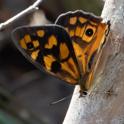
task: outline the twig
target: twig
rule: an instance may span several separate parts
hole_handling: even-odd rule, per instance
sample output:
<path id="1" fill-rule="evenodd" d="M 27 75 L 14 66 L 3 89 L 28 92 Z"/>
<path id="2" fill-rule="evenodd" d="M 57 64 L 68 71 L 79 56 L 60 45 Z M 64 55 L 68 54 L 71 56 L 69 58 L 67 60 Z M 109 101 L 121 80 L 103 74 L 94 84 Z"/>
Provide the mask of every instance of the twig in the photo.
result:
<path id="1" fill-rule="evenodd" d="M 2 30 L 6 27 L 13 23 L 14 22 L 18 19 L 34 11 L 38 9 L 38 5 L 43 1 L 41 0 L 37 0 L 37 1 L 33 3 L 35 4 L 33 4 L 26 9 L 16 15 L 5 22 L 1 23 L 0 26 L 0 30 Z"/>

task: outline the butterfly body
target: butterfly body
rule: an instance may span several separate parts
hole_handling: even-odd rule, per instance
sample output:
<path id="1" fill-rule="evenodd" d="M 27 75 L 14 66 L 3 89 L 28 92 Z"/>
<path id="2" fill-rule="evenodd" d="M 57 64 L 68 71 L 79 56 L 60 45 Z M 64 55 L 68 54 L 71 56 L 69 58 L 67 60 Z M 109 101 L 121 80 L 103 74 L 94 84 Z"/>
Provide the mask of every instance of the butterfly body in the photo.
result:
<path id="1" fill-rule="evenodd" d="M 27 58 L 33 63 L 40 69 L 42 68 L 47 72 L 52 75 L 56 76 L 70 84 L 74 85 L 79 84 L 81 88 L 81 94 L 84 92 L 89 90 L 93 84 L 92 85 L 92 81 L 95 70 L 100 54 L 99 54 L 106 37 L 106 32 L 108 29 L 108 25 L 105 23 L 103 23 L 101 18 L 85 12 L 79 10 L 74 12 L 69 12 L 58 17 L 58 18 L 55 24 L 51 25 L 42 26 L 28 27 L 22 27 L 18 28 L 13 32 L 13 36 L 14 42 L 19 49 L 26 58 Z"/>

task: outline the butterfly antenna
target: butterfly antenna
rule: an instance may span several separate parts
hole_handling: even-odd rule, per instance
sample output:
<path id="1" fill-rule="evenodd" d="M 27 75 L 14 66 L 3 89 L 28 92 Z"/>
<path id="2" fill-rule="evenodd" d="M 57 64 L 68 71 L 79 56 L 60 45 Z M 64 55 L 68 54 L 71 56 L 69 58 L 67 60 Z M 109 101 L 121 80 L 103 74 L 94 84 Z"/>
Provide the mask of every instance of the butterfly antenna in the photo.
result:
<path id="1" fill-rule="evenodd" d="M 54 105 L 61 102 L 66 100 L 70 98 L 71 98 L 72 94 L 70 95 L 69 95 L 58 100 L 50 103 L 50 105 Z"/>
<path id="2" fill-rule="evenodd" d="M 80 93 L 78 92 L 76 92 L 76 93 L 68 95 L 68 96 L 61 98 L 61 99 L 50 103 L 50 105 L 54 105 L 58 103 L 66 100 L 72 97 L 72 95 L 76 95 Z"/>

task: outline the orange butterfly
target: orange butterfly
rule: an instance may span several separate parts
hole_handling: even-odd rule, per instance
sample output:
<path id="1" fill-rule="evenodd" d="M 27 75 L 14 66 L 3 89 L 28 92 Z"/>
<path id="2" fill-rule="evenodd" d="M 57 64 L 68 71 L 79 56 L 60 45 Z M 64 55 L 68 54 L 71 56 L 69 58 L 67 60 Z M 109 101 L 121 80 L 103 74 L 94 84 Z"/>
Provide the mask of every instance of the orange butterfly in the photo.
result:
<path id="1" fill-rule="evenodd" d="M 69 84 L 70 84 L 74 85 L 79 84 L 81 89 L 81 95 L 86 94 L 93 84 L 92 80 L 93 80 L 94 73 L 97 65 L 99 56 L 100 56 L 100 52 L 102 49 L 106 37 L 109 30 L 109 24 L 107 23 L 102 22 L 102 18 L 96 16 L 90 13 L 87 13 L 83 11 L 79 10 L 75 11 L 66 13 L 59 16 L 55 24 L 51 25 L 42 26 L 28 27 L 20 27 L 14 30 L 13 34 L 13 38 L 14 42 L 19 49 L 26 58 L 27 58 L 33 63 L 40 69 L 42 68 L 47 72 L 50 74 L 55 76 L 65 81 Z"/>

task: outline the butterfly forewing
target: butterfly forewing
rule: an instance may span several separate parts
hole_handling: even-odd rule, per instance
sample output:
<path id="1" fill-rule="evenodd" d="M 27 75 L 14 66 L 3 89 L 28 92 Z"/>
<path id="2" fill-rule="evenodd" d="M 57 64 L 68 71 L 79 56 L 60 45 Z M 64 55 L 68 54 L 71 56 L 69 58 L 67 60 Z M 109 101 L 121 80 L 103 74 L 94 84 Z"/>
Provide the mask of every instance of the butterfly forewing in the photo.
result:
<path id="1" fill-rule="evenodd" d="M 80 79 L 80 73 L 78 64 L 70 38 L 66 31 L 61 27 L 56 25 L 47 25 L 49 26 L 30 27 L 25 27 L 17 28 L 13 33 L 13 38 L 15 43 L 19 49 L 25 57 L 31 59 L 29 60 L 37 66 L 37 67 L 41 69 L 41 67 L 43 68 L 49 73 L 71 84 L 77 84 L 79 79 Z"/>
<path id="2" fill-rule="evenodd" d="M 104 42 L 106 35 L 106 33 L 105 33 L 108 27 L 108 25 L 107 24 L 102 22 L 102 18 L 96 16 L 90 13 L 87 13 L 83 11 L 79 10 L 77 10 L 77 11 L 65 13 L 65 14 L 60 15 L 56 21 L 56 24 L 63 26 L 68 33 L 72 41 L 72 42 L 77 60 L 80 67 L 80 71 L 82 72 L 82 76 L 85 80 L 82 85 L 86 85 L 82 87 L 87 87 L 84 89 L 89 89 L 90 85 L 91 87 L 91 82 L 95 67 L 97 62 L 96 62 L 99 57 L 99 50 L 100 50 L 102 45 Z"/>

